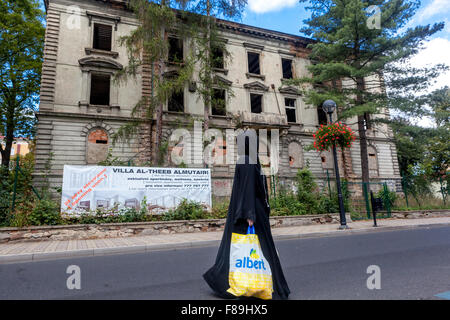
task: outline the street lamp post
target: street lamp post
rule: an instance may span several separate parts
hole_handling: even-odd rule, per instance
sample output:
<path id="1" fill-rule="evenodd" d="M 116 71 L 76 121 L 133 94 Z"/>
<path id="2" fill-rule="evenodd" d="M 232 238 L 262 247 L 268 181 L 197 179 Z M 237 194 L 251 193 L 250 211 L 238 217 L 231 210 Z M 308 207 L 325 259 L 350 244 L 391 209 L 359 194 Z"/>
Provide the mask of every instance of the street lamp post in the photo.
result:
<path id="1" fill-rule="evenodd" d="M 340 214 L 340 225 L 339 229 L 347 229 L 348 227 L 346 223 L 345 211 L 341 187 L 339 170 L 337 158 L 336 145 L 337 144 L 333 143 L 333 152 L 334 164 L 336 179 L 337 188 L 338 194 L 338 198 Z M 327 100 L 323 103 L 322 107 L 325 112 L 328 113 L 330 120 L 330 125 L 332 122 L 332 114 L 336 107 L 336 103 L 332 100 Z"/>

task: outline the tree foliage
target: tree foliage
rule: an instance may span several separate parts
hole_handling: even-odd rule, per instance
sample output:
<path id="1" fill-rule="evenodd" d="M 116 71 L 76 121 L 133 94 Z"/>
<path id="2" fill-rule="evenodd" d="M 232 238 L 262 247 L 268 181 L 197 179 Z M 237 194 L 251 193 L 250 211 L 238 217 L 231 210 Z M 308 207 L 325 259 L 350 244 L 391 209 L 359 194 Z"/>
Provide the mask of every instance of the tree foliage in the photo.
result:
<path id="1" fill-rule="evenodd" d="M 418 91 L 425 90 L 435 77 L 445 66 L 440 65 L 430 68 L 416 68 L 408 64 L 408 60 L 422 48 L 426 39 L 443 28 L 443 23 L 405 28 L 406 24 L 411 20 L 419 7 L 421 2 L 413 0 L 299 0 L 310 5 L 306 8 L 312 13 L 310 18 L 305 20 L 307 26 L 299 30 L 317 41 L 310 45 L 311 51 L 310 57 L 314 63 L 309 68 L 311 75 L 293 82 L 302 85 L 306 92 L 307 102 L 314 106 L 318 106 L 328 99 L 333 99 L 338 105 L 338 115 L 340 119 L 348 119 L 357 116 L 359 138 L 361 147 L 361 163 L 363 174 L 363 181 L 368 181 L 369 175 L 366 131 L 370 114 L 383 114 L 386 108 L 398 110 L 410 115 L 422 114 L 426 97 L 417 95 Z M 375 27 L 369 23 L 373 17 L 372 5 L 378 7 L 380 27 Z"/>
<path id="2" fill-rule="evenodd" d="M 9 166 L 11 147 L 15 136 L 33 136 L 35 120 L 34 111 L 36 112 L 39 95 L 41 68 L 42 63 L 45 29 L 43 25 L 43 12 L 39 8 L 38 0 L 5 0 L 0 2 L 0 131 L 0 135 L 5 136 L 5 146 L 0 145 L 0 150 L 2 157 L 2 166 Z"/>

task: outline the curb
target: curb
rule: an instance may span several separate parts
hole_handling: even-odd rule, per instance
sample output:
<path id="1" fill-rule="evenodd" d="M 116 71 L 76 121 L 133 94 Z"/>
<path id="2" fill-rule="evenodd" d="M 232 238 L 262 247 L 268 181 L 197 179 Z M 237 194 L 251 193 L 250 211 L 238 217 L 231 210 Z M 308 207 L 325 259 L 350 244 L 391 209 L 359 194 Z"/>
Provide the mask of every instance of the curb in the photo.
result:
<path id="1" fill-rule="evenodd" d="M 0 256 L 0 264 L 6 264 L 39 261 L 44 261 L 60 259 L 101 256 L 120 254 L 142 253 L 156 251 L 173 250 L 191 248 L 196 248 L 219 245 L 222 240 L 202 240 L 200 241 L 191 241 L 175 243 L 167 243 L 148 245 L 143 245 L 103 248 L 83 249 L 70 251 L 52 252 L 43 252 L 7 255 Z M 336 236 L 343 236 L 351 234 L 364 233 L 372 233 L 380 231 L 389 231 L 436 227 L 449 227 L 450 223 L 436 223 L 432 224 L 409 225 L 403 226 L 381 226 L 368 228 L 339 230 L 323 232 L 286 234 L 287 235 L 273 235 L 274 240 L 290 240 L 304 238 L 331 237 Z"/>

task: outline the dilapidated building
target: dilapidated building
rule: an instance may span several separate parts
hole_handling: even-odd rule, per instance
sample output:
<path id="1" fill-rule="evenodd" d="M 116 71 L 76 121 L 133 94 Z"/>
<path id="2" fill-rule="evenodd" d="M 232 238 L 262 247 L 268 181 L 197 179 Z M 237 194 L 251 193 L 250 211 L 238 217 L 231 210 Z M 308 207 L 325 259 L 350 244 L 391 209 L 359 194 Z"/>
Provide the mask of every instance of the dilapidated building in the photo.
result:
<path id="1" fill-rule="evenodd" d="M 127 7 L 127 1 L 115 0 L 45 0 L 47 16 L 47 26 L 38 119 L 35 181 L 40 184 L 44 176 L 54 187 L 61 186 L 64 164 L 79 165 L 94 165 L 105 159 L 111 148 L 111 156 L 136 165 L 145 164 L 149 148 L 153 142 L 151 130 L 143 130 L 130 142 L 113 145 L 111 139 L 119 127 L 131 120 L 131 111 L 142 96 L 151 94 L 151 67 L 143 67 L 137 78 L 121 84 L 112 81 L 114 74 L 125 67 L 128 61 L 126 48 L 120 46 L 117 40 L 138 26 L 138 21 Z M 320 184 L 324 186 L 328 175 L 333 179 L 333 160 L 330 153 L 306 149 L 313 141 L 313 134 L 322 123 L 326 123 L 327 119 L 323 111 L 315 106 L 307 106 L 300 92 L 295 88 L 281 84 L 283 80 L 308 74 L 307 67 L 310 63 L 306 47 L 311 40 L 302 37 L 221 20 L 219 24 L 221 35 L 226 41 L 227 51 L 231 53 L 232 59 L 226 59 L 215 70 L 215 77 L 231 86 L 234 97 L 225 99 L 225 112 L 212 105 L 210 127 L 223 130 L 236 128 L 234 116 L 239 115 L 240 125 L 258 129 L 278 130 L 280 142 L 278 161 L 279 167 L 277 175 L 280 182 L 289 182 L 294 178 L 298 170 L 308 165 Z M 384 123 L 368 127 L 368 151 L 371 181 L 387 182 L 393 186 L 399 185 L 400 175 L 392 131 Z M 168 141 L 177 124 L 183 123 L 187 115 L 203 115 L 204 107 L 195 90 L 195 78 L 192 83 L 186 84 L 185 91 L 171 98 L 164 107 L 163 120 L 163 140 Z M 216 163 L 212 168 L 213 193 L 216 197 L 230 195 L 235 163 Z M 358 181 L 361 176 L 360 152 L 357 140 L 351 149 L 339 155 L 341 175 L 350 180 Z M 216 153 L 228 154 L 232 152 L 225 141 L 217 147 Z M 176 45 L 171 46 L 182 55 L 186 49 L 182 41 L 175 39 Z M 268 152 L 260 154 L 263 164 L 268 165 L 271 156 Z M 194 166 L 203 166 L 198 160 L 199 153 L 193 150 Z M 46 165 L 50 165 L 50 172 L 42 173 Z M 387 112 L 376 116 L 390 117 Z M 166 165 L 171 165 L 169 157 Z M 357 131 L 357 125 L 351 126 Z"/>

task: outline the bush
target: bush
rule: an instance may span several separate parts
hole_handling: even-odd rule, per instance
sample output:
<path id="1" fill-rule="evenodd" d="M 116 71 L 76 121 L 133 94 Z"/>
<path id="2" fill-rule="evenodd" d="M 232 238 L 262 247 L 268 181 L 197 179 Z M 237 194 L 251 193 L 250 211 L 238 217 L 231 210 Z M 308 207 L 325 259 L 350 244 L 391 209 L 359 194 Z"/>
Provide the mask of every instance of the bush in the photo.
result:
<path id="1" fill-rule="evenodd" d="M 28 222 L 32 225 L 56 225 L 62 222 L 56 203 L 51 200 L 47 199 L 43 199 L 38 201 L 28 217 Z"/>
<path id="2" fill-rule="evenodd" d="M 320 196 L 318 190 L 318 186 L 314 180 L 312 173 L 308 168 L 298 170 L 296 178 L 296 187 L 297 191 L 296 196 L 298 201 L 304 209 L 306 214 L 314 214 L 319 212 Z"/>
<path id="3" fill-rule="evenodd" d="M 385 189 L 381 189 L 376 195 L 377 198 L 382 198 L 383 200 L 383 206 L 385 202 L 388 201 L 392 209 L 393 205 L 394 206 L 396 199 L 397 201 L 397 196 L 396 192 L 387 190 L 389 191 L 386 194 L 384 190 Z"/>
<path id="4" fill-rule="evenodd" d="M 184 199 L 175 209 L 171 209 L 163 215 L 162 220 L 166 221 L 173 220 L 189 220 L 202 219 L 206 218 L 206 213 L 204 207 L 200 203 L 193 201 L 188 200 Z"/>
<path id="5" fill-rule="evenodd" d="M 301 203 L 297 198 L 297 195 L 291 192 L 288 192 L 285 188 L 280 188 L 278 194 L 270 199 L 271 213 L 272 216 L 279 216 L 300 215 L 308 214 L 305 204 Z"/>

